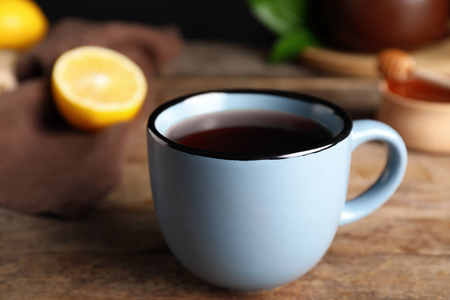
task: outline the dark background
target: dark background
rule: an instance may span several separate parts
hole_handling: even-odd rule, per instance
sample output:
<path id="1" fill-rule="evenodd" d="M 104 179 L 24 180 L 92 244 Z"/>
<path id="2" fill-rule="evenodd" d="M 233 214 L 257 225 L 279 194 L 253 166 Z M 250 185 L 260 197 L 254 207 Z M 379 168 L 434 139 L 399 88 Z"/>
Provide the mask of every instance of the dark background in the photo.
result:
<path id="1" fill-rule="evenodd" d="M 276 37 L 259 23 L 253 16 L 244 0 L 130 0 L 76 1 L 54 0 L 36 0 L 52 23 L 66 17 L 80 17 L 95 20 L 120 20 L 140 22 L 154 25 L 175 24 L 181 29 L 183 36 L 187 39 L 208 39 L 230 41 L 247 44 L 260 45 L 270 45 Z"/>

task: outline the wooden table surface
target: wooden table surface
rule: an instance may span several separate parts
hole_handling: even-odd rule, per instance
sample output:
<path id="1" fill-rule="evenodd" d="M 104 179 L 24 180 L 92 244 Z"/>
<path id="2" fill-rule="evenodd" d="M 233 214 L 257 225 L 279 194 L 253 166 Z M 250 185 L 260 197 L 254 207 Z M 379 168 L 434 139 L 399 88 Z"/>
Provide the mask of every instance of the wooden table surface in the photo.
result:
<path id="1" fill-rule="evenodd" d="M 93 214 L 80 221 L 65 221 L 48 218 L 23 215 L 0 208 L 0 300 L 26 299 L 44 300 L 61 299 L 342 299 L 450 299 L 450 155 L 438 155 L 409 151 L 409 163 L 403 183 L 388 203 L 371 215 L 357 222 L 340 228 L 329 250 L 317 266 L 301 278 L 274 291 L 249 294 L 229 291 L 214 287 L 193 276 L 178 263 L 168 249 L 159 231 L 152 201 L 147 168 L 145 125 L 130 143 L 128 158 L 124 167 L 122 184 L 100 206 Z M 357 119 L 373 117 L 380 100 L 376 90 L 376 80 L 370 79 L 317 77 L 315 72 L 291 65 L 271 66 L 264 64 L 264 52 L 234 45 L 191 43 L 181 57 L 165 69 L 157 85 L 158 102 L 162 102 L 177 96 L 196 91 L 220 88 L 265 88 L 298 91 L 323 97 L 344 107 Z M 350 179 L 349 198 L 356 195 L 372 184 L 381 171 L 386 158 L 384 146 L 376 142 L 360 146 L 353 154 Z"/>

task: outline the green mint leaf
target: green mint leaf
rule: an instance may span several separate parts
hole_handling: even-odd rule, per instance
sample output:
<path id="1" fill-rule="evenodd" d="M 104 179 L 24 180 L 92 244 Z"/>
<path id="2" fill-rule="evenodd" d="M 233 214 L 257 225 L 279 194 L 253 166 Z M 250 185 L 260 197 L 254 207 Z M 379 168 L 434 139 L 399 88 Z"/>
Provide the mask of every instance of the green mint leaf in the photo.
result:
<path id="1" fill-rule="evenodd" d="M 284 34 L 304 25 L 305 0 L 246 0 L 256 18 L 268 28 L 277 34 Z"/>
<path id="2" fill-rule="evenodd" d="M 300 28 L 291 31 L 279 37 L 272 48 L 269 59 L 273 63 L 278 63 L 287 61 L 299 56 L 301 52 L 305 49 L 310 46 L 315 46 L 319 45 L 319 43 L 315 36 L 311 32 L 304 28 Z"/>

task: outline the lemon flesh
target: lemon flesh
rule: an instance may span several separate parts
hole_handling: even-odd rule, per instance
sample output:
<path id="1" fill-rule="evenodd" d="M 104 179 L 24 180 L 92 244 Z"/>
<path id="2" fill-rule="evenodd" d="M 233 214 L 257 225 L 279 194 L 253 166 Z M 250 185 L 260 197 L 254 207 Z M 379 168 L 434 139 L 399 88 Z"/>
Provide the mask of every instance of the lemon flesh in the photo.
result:
<path id="1" fill-rule="evenodd" d="M 127 57 L 115 51 L 101 47 L 85 46 L 70 50 L 59 57 L 54 66 L 52 74 L 52 91 L 57 106 L 63 116 L 74 127 L 87 130 L 95 130 L 104 128 L 119 122 L 128 121 L 134 117 L 144 102 L 147 91 L 147 81 L 140 67 Z"/>

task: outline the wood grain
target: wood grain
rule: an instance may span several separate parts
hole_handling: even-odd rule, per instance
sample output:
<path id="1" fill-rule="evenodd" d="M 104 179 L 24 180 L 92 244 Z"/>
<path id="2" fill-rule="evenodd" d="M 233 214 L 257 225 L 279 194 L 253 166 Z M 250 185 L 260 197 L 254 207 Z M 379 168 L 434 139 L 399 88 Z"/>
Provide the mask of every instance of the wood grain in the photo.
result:
<path id="1" fill-rule="evenodd" d="M 395 195 L 379 210 L 360 221 L 340 228 L 330 249 L 318 265 L 303 277 L 287 285 L 269 292 L 247 294 L 228 291 L 211 286 L 190 274 L 177 262 L 168 249 L 159 231 L 152 201 L 147 168 L 145 126 L 143 122 L 142 130 L 130 143 L 128 158 L 124 167 L 122 185 L 101 204 L 98 210 L 84 220 L 70 222 L 43 217 L 27 216 L 0 208 L 0 299 L 14 300 L 31 299 L 37 300 L 72 299 L 98 300 L 105 299 L 298 299 L 306 300 L 329 299 L 450 299 L 450 163 L 450 157 L 409 151 L 409 162 L 405 178 Z M 178 77 L 163 77 L 158 84 L 159 102 L 200 90 L 236 87 L 282 89 L 306 92 L 332 100 L 350 110 L 355 118 L 372 116 L 380 101 L 373 80 L 336 78 L 276 78 Z M 352 160 L 349 191 L 349 198 L 357 195 L 375 181 L 383 166 L 386 156 L 384 145 L 377 143 L 368 143 L 355 150 Z"/>

